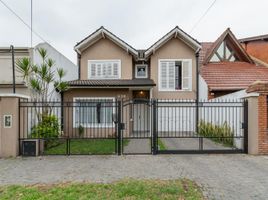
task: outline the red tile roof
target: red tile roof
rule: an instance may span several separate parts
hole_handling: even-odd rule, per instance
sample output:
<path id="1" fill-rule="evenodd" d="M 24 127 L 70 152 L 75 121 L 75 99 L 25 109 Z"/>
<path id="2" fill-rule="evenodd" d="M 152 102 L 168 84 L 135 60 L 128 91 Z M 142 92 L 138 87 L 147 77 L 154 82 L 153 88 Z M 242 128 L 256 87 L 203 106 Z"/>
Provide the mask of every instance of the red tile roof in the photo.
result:
<path id="1" fill-rule="evenodd" d="M 211 48 L 213 44 L 213 42 L 201 42 L 202 49 L 201 50 L 199 53 L 199 66 L 203 66 L 202 65 L 207 55 L 207 53 Z"/>
<path id="2" fill-rule="evenodd" d="M 264 81 L 268 81 L 268 68 L 245 62 L 220 62 L 218 63 L 209 63 L 201 67 L 201 74 L 204 79 L 208 85 L 209 90 L 235 90 L 244 89 L 254 82 L 258 80 Z"/>

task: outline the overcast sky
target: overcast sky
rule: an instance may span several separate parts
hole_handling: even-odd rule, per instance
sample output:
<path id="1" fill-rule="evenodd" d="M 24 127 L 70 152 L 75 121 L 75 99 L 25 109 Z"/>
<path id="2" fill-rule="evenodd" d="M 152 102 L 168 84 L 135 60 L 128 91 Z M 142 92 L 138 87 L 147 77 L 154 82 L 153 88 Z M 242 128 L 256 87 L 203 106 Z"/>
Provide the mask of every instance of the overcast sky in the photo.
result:
<path id="1" fill-rule="evenodd" d="M 188 33 L 214 0 L 33 0 L 33 29 L 37 32 L 54 47 L 76 64 L 76 55 L 73 49 L 74 45 L 88 35 L 101 26 L 103 26 L 137 49 L 142 48 L 147 48 L 162 36 L 177 25 Z M 264 34 L 268 34 L 268 23 L 267 25 L 268 14 L 267 10 L 268 6 L 268 0 L 217 0 L 214 5 L 207 14 L 190 34 L 199 41 L 214 41 L 229 26 L 238 38 Z M 30 46 L 30 30 L 0 3 L 0 46 L 8 46 L 12 44 L 16 46 Z M 30 0 L 2 0 L 29 24 L 30 24 Z M 33 45 L 43 41 L 34 35 Z"/>

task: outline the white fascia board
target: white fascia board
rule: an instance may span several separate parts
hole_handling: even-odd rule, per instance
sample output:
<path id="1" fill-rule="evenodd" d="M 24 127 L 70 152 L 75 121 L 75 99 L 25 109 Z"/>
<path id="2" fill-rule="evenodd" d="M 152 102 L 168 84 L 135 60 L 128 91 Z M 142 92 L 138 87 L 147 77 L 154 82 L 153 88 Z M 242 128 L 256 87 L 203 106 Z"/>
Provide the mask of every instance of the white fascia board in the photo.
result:
<path id="1" fill-rule="evenodd" d="M 201 49 L 201 45 L 195 41 L 193 39 L 183 32 L 178 28 L 175 29 L 165 36 L 159 41 L 149 49 L 145 51 L 145 58 L 149 55 L 150 55 L 152 51 L 154 51 L 163 43 L 167 40 L 174 34 L 176 35 L 176 38 L 181 38 L 187 45 L 196 50 Z M 193 48 L 193 46 L 195 47 L 197 48 Z"/>
<path id="2" fill-rule="evenodd" d="M 88 38 L 80 44 L 79 45 L 74 47 L 74 50 L 80 53 L 81 53 L 80 48 L 81 48 L 86 44 L 92 40 L 93 40 L 100 35 L 102 35 L 102 38 L 105 34 L 106 35 L 120 46 L 124 48 L 127 52 L 131 52 L 135 55 L 138 56 L 138 52 L 133 48 L 130 46 L 126 44 L 110 33 L 106 30 L 105 29 L 101 29 L 95 33 L 90 37 Z"/>

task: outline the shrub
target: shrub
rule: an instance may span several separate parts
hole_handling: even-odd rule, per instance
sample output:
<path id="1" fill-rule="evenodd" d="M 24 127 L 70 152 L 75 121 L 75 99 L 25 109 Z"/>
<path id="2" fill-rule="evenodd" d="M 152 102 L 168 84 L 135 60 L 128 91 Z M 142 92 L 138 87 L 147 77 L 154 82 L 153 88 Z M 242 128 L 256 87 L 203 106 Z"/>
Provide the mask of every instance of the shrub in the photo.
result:
<path id="1" fill-rule="evenodd" d="M 34 138 L 56 138 L 59 136 L 60 132 L 60 128 L 59 124 L 58 119 L 55 115 L 43 115 L 41 118 L 40 122 L 36 125 L 32 127 L 31 132 L 31 137 Z"/>
<path id="2" fill-rule="evenodd" d="M 80 124 L 78 128 L 79 137 L 83 137 L 84 133 L 84 129 L 83 125 Z"/>
<path id="3" fill-rule="evenodd" d="M 201 120 L 201 121 L 198 126 L 199 134 L 201 136 L 207 137 L 211 139 L 216 142 L 220 143 L 227 146 L 233 146 L 233 136 L 234 134 L 230 126 L 225 122 L 221 125 L 217 125 Z"/>

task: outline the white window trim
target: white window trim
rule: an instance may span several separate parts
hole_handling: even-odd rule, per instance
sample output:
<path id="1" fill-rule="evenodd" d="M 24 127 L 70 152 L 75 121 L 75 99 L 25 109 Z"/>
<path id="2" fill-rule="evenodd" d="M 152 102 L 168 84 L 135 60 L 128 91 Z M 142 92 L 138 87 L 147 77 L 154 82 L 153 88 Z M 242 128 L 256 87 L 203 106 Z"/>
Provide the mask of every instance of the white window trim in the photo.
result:
<path id="1" fill-rule="evenodd" d="M 192 73 L 192 59 L 159 59 L 158 62 L 158 90 L 162 92 L 190 92 L 192 91 L 192 80 L 193 82 Z M 160 75 L 161 66 L 160 64 L 162 61 L 166 61 L 164 62 L 171 61 L 181 61 L 183 63 L 184 61 L 188 61 L 190 65 L 190 76 L 191 80 L 190 87 L 191 89 L 187 90 L 185 89 L 177 90 L 174 88 L 175 89 L 170 89 L 162 88 L 161 83 L 161 73 Z M 182 83 L 182 89 L 183 87 L 183 81 Z M 183 73 L 183 69 L 182 72 Z M 182 75 L 183 78 L 183 74 Z"/>
<path id="2" fill-rule="evenodd" d="M 148 78 L 148 65 L 146 64 L 136 64 L 135 67 L 135 78 Z M 140 76 L 138 76 L 138 73 L 137 68 L 141 66 L 145 66 L 146 74 L 144 77 Z"/>
<path id="3" fill-rule="evenodd" d="M 89 123 L 84 124 L 80 123 L 76 124 L 76 107 L 74 107 L 73 112 L 73 126 L 74 128 L 78 128 L 81 124 L 84 128 L 114 128 L 115 126 L 113 122 L 109 124 L 110 123 L 98 123 L 92 124 L 94 123 L 89 124 Z M 94 99 L 99 100 L 97 99 L 103 100 L 101 99 L 109 100 L 113 100 L 111 101 L 115 102 L 115 98 L 113 97 L 75 97 L 74 96 L 73 101 L 75 104 L 77 100 L 90 100 Z M 113 114 L 114 114 L 116 110 L 115 111 L 115 106 L 113 106 Z"/>
<path id="4" fill-rule="evenodd" d="M 119 59 L 110 59 L 108 60 L 88 60 L 87 72 L 88 74 L 88 79 L 93 80 L 98 80 L 102 79 L 100 80 L 107 79 L 121 79 L 121 60 Z M 101 77 L 91 77 L 90 66 L 91 62 L 118 62 L 118 77 L 111 78 Z"/>

